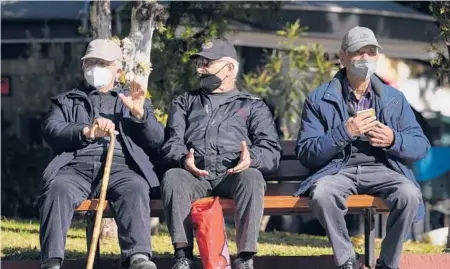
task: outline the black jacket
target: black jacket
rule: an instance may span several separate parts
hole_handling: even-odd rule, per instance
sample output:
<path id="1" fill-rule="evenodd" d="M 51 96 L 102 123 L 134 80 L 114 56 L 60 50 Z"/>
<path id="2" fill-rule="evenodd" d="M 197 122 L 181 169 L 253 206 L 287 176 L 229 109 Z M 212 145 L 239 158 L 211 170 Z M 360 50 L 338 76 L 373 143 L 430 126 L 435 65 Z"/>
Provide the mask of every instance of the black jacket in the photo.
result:
<path id="1" fill-rule="evenodd" d="M 43 135 L 45 140 L 53 150 L 56 156 L 47 167 L 43 173 L 43 178 L 45 182 L 53 179 L 61 168 L 74 159 L 76 150 L 80 149 L 88 144 L 82 139 L 81 132 L 84 127 L 92 125 L 95 117 L 92 103 L 85 92 L 80 88 L 63 93 L 51 99 L 51 105 L 43 124 Z M 119 135 L 122 137 L 125 149 L 140 169 L 139 173 L 143 175 L 149 183 L 151 187 L 155 187 L 159 186 L 159 182 L 153 170 L 153 166 L 144 150 L 148 148 L 157 148 L 161 146 L 164 140 L 164 128 L 154 115 L 150 100 L 147 99 L 145 103 L 145 116 L 143 120 L 139 121 L 135 119 L 130 115 L 130 111 L 125 107 L 119 98 L 117 98 L 116 109 L 116 113 L 121 115 L 119 122 Z M 128 95 L 128 90 L 119 89 L 118 92 Z"/>
<path id="2" fill-rule="evenodd" d="M 209 174 L 206 179 L 214 179 L 225 175 L 227 169 L 236 166 L 240 159 L 241 141 L 246 141 L 252 160 L 251 167 L 258 169 L 264 173 L 278 169 L 281 152 L 281 148 L 272 115 L 268 108 L 262 99 L 246 92 L 241 92 L 231 97 L 212 113 L 210 99 L 201 91 L 197 90 L 183 94 L 174 99 L 171 106 L 166 128 L 165 141 L 162 150 L 164 160 L 172 167 L 183 167 L 185 157 L 191 147 L 195 150 L 195 161 L 198 168 L 207 170 Z"/>

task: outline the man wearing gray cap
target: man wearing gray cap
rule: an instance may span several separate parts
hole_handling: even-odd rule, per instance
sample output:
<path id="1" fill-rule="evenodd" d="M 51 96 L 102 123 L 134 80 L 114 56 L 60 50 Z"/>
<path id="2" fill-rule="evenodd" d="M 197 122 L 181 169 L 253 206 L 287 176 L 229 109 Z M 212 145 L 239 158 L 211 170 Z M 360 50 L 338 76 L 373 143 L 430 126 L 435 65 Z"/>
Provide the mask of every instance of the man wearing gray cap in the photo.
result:
<path id="1" fill-rule="evenodd" d="M 343 216 L 347 213 L 346 200 L 351 194 L 369 194 L 383 198 L 390 210 L 386 229 L 387 233 L 382 245 L 380 257 L 377 261 L 376 269 L 398 268 L 404 239 L 408 233 L 415 218 L 423 216 L 421 192 L 411 169 L 407 164 L 420 159 L 426 155 L 430 145 L 403 94 L 397 90 L 385 84 L 374 74 L 380 47 L 374 34 L 370 29 L 363 27 L 355 27 L 344 36 L 340 53 L 340 59 L 344 68 L 337 73 L 333 79 L 311 92 L 305 101 L 300 129 L 297 140 L 296 153 L 302 164 L 310 168 L 311 176 L 301 184 L 296 195 L 310 194 L 310 206 L 326 231 L 334 252 L 335 262 L 338 268 L 351 269 L 360 268 L 359 255 L 354 251 Z"/>
<path id="2" fill-rule="evenodd" d="M 96 39 L 89 43 L 86 53 L 83 58 L 82 70 L 85 78 L 84 82 L 76 88 L 52 98 L 51 105 L 43 125 L 43 137 L 55 153 L 55 157 L 46 168 L 43 174 L 44 191 L 39 198 L 40 220 L 41 268 L 59 269 L 64 258 L 65 240 L 75 208 L 85 199 L 99 194 L 99 182 L 103 173 L 107 150 L 109 146 L 109 132 L 116 132 L 117 136 L 112 164 L 107 198 L 110 202 L 118 227 L 118 237 L 124 266 L 133 269 L 156 269 L 155 264 L 151 261 L 150 232 L 150 189 L 160 185 L 147 155 L 144 151 L 160 147 L 164 139 L 164 128 L 157 120 L 153 112 L 150 100 L 146 99 L 146 90 L 136 83 L 132 82 L 129 90 L 122 88 L 118 82 L 122 69 L 122 55 L 120 47 L 110 40 Z"/>
<path id="3" fill-rule="evenodd" d="M 174 245 L 176 262 L 173 269 L 191 269 L 196 268 L 193 258 L 193 234 L 190 214 L 191 202 L 210 195 L 225 197 L 234 199 L 236 204 L 235 218 L 236 230 L 236 241 L 238 248 L 238 258 L 235 262 L 237 269 L 253 269 L 252 257 L 256 252 L 256 248 L 260 224 L 263 213 L 265 182 L 262 174 L 278 168 L 281 148 L 271 112 L 261 98 L 237 89 L 235 82 L 239 66 L 235 49 L 227 40 L 215 39 L 203 44 L 200 52 L 191 56 L 200 77 L 200 89 L 185 93 L 175 98 L 172 103 L 166 128 L 166 139 L 162 149 L 164 160 L 173 167 L 165 173 L 161 184 L 162 198 L 170 234 Z"/>

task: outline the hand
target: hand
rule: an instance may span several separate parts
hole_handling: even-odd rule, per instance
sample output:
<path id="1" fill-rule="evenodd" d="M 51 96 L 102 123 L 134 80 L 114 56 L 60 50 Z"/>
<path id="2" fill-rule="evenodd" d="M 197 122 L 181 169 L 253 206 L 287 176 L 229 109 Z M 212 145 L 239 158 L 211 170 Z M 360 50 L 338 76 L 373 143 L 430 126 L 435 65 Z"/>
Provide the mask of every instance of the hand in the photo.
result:
<path id="1" fill-rule="evenodd" d="M 352 137 L 356 137 L 360 136 L 364 134 L 370 130 L 377 124 L 376 117 L 372 116 L 368 114 L 364 114 L 353 117 L 351 117 L 346 123 L 346 127 L 348 132 Z"/>
<path id="2" fill-rule="evenodd" d="M 191 148 L 186 157 L 184 166 L 186 167 L 184 168 L 195 176 L 199 177 L 202 176 L 206 176 L 209 174 L 208 171 L 204 170 L 201 170 L 196 167 L 195 162 L 194 153 L 194 149 Z"/>
<path id="3" fill-rule="evenodd" d="M 144 106 L 146 94 L 146 89 L 141 85 L 137 82 L 136 81 L 132 81 L 130 85 L 130 95 L 128 96 L 122 95 L 124 94 L 119 94 L 120 99 L 121 99 L 125 106 L 129 109 L 131 113 L 136 119 L 141 120 L 144 116 Z"/>
<path id="4" fill-rule="evenodd" d="M 83 134 L 87 137 L 91 139 L 95 139 L 96 138 L 109 136 L 109 132 L 113 131 L 117 133 L 115 130 L 115 125 L 111 120 L 104 118 L 96 118 L 92 126 L 83 128 Z M 93 127 L 96 126 L 98 127 Z"/>
<path id="5" fill-rule="evenodd" d="M 234 168 L 228 169 L 228 174 L 233 174 L 238 173 L 249 168 L 251 164 L 251 159 L 250 154 L 248 150 L 247 145 L 245 141 L 242 141 L 241 144 L 241 151 L 240 160 L 238 164 Z"/>
<path id="6" fill-rule="evenodd" d="M 394 142 L 394 134 L 392 129 L 378 121 L 377 120 L 377 125 L 370 131 L 366 134 L 369 136 L 369 144 L 375 147 L 381 147 L 386 148 L 391 146 Z"/>

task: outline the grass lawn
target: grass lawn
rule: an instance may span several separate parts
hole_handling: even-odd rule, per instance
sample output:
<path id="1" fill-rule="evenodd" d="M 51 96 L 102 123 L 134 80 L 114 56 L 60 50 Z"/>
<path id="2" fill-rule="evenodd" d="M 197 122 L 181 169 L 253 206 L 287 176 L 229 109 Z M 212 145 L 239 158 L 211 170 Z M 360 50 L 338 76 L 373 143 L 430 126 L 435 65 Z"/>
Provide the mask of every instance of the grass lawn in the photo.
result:
<path id="1" fill-rule="evenodd" d="M 332 254 L 332 251 L 326 237 L 304 235 L 281 232 L 269 232 L 261 234 L 258 247 L 258 255 L 263 256 L 306 256 Z M 26 220 L 2 219 L 1 224 L 1 259 L 7 260 L 28 259 L 39 259 L 40 252 L 39 243 L 39 223 L 35 220 Z M 73 258 L 86 257 L 85 229 L 84 223 L 80 221 L 73 221 L 72 226 L 68 234 L 67 239 L 66 254 L 67 258 Z M 161 226 L 159 235 L 152 237 L 152 243 L 153 251 L 155 256 L 170 256 L 173 252 L 166 226 Z M 442 253 L 442 247 L 436 247 L 428 244 L 408 242 L 404 243 L 404 253 Z M 117 258 L 120 252 L 116 238 L 101 239 L 101 252 L 104 258 L 108 256 Z M 229 239 L 228 242 L 230 250 L 230 254 L 236 254 L 236 248 L 234 240 L 235 230 L 230 228 L 227 233 Z M 357 251 L 363 254 L 364 241 L 364 237 L 356 237 L 352 239 Z M 376 239 L 377 253 L 380 246 L 380 240 Z M 198 255 L 198 249 L 194 250 Z"/>

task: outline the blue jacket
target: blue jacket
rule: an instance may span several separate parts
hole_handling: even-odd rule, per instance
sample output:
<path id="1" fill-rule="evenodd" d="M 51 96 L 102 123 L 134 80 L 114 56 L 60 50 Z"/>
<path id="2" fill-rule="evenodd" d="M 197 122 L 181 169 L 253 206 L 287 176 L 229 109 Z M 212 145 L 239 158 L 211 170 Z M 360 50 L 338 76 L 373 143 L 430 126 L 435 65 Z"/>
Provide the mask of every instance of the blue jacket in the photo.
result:
<path id="1" fill-rule="evenodd" d="M 331 174 L 337 174 L 345 165 L 351 156 L 351 143 L 354 139 L 347 132 L 345 124 L 349 116 L 342 94 L 342 87 L 345 76 L 345 68 L 337 73 L 333 79 L 311 92 L 305 101 L 303 111 L 300 130 L 297 138 L 296 153 L 298 158 L 302 164 L 310 169 L 310 176 L 302 182 L 295 196 L 303 195 L 318 179 Z M 392 129 L 396 140 L 393 145 L 385 151 L 389 165 L 396 171 L 404 175 L 410 180 L 414 182 L 416 186 L 420 188 L 411 169 L 412 162 L 419 160 L 425 157 L 430 147 L 429 143 L 415 117 L 412 110 L 404 96 L 401 92 L 383 83 L 375 75 L 371 77 L 372 88 L 377 96 L 375 104 L 376 115 L 378 120 Z M 423 217 L 424 209 L 422 203 L 418 217 Z"/>
<path id="2" fill-rule="evenodd" d="M 43 137 L 56 155 L 43 172 L 43 180 L 47 182 L 54 179 L 59 170 L 75 158 L 75 151 L 87 145 L 81 138 L 81 131 L 86 126 L 90 126 L 98 115 L 94 115 L 94 111 L 93 106 L 85 91 L 78 89 L 73 90 L 63 93 L 51 99 L 51 105 L 43 124 Z M 153 166 L 144 150 L 154 148 L 159 148 L 162 144 L 164 140 L 164 128 L 161 123 L 157 120 L 153 112 L 150 100 L 147 99 L 145 103 L 145 115 L 143 120 L 139 121 L 130 116 L 130 112 L 123 104 L 118 97 L 115 112 L 121 115 L 119 122 L 119 134 L 122 138 L 124 143 L 124 147 L 137 165 L 140 171 L 136 171 L 146 179 L 151 187 L 159 187 L 159 182 L 156 175 L 153 170 Z M 119 92 L 129 95 L 129 91 L 120 89 Z"/>

